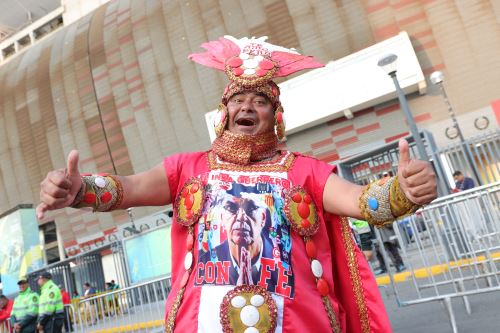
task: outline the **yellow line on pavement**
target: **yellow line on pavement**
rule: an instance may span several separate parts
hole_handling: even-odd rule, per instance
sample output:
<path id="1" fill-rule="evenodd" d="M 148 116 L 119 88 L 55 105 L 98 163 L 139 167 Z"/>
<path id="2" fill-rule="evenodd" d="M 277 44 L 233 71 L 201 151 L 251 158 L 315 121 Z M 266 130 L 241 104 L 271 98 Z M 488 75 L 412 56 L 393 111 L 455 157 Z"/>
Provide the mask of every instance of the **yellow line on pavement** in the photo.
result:
<path id="1" fill-rule="evenodd" d="M 468 266 L 475 263 L 481 263 L 486 261 L 486 256 L 477 256 L 476 258 L 468 259 L 463 259 L 456 261 L 452 261 L 447 264 L 433 265 L 433 266 L 415 269 L 413 271 L 415 278 L 419 279 L 442 274 L 449 271 L 450 268 L 454 267 Z M 393 275 L 394 282 L 401 282 L 408 281 L 412 275 L 412 271 L 405 271 Z M 390 284 L 390 279 L 388 275 L 384 275 L 375 278 L 378 285 L 386 285 Z M 500 258 L 500 252 L 491 253 L 491 257 L 494 259 Z"/>

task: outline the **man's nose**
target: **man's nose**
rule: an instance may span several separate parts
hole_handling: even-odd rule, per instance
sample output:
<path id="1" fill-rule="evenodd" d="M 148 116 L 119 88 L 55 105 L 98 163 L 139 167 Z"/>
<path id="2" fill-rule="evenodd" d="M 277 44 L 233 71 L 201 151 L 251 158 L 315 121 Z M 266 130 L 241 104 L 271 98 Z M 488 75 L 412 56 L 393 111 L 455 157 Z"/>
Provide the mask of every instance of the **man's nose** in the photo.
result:
<path id="1" fill-rule="evenodd" d="M 237 212 L 237 220 L 244 220 L 246 218 L 246 214 L 243 208 L 239 208 Z"/>
<path id="2" fill-rule="evenodd" d="M 246 111 L 254 111 L 254 107 L 252 101 L 250 100 L 244 100 L 242 103 L 241 110 Z"/>

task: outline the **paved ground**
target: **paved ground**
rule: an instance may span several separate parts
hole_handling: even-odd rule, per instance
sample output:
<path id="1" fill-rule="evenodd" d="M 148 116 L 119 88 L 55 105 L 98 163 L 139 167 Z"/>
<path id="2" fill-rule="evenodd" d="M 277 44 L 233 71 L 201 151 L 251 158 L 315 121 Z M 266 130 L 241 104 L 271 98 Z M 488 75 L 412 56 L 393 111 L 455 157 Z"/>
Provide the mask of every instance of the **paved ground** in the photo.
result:
<path id="1" fill-rule="evenodd" d="M 441 302 L 432 302 L 404 307 L 398 307 L 395 298 L 388 289 L 380 288 L 392 326 L 394 333 L 432 333 L 436 332 L 443 333 L 451 333 L 452 330 L 446 309 Z M 459 333 L 491 333 L 500 332 L 500 303 L 498 300 L 500 297 L 500 292 L 496 291 L 491 293 L 469 296 L 469 301 L 471 306 L 472 314 L 468 316 L 461 298 L 452 299 L 452 304 L 456 320 Z M 398 287 L 404 287 L 400 283 Z"/>

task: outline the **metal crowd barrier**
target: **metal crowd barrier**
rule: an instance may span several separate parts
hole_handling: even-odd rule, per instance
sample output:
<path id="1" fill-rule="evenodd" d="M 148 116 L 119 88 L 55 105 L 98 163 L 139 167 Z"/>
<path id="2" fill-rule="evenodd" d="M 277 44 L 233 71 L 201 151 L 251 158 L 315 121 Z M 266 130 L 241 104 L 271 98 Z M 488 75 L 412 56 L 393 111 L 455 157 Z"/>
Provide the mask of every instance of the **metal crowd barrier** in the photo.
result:
<path id="1" fill-rule="evenodd" d="M 98 295 L 87 298 L 81 298 L 75 308 L 76 312 L 72 318 L 75 324 L 74 331 L 87 333 L 128 332 L 163 332 L 165 311 L 165 303 L 167 296 L 171 289 L 171 279 L 168 277 L 155 280 L 114 291 L 102 293 Z"/>
<path id="2" fill-rule="evenodd" d="M 407 268 L 404 272 L 396 273 L 389 268 L 390 284 L 400 306 L 405 306 L 440 300 L 444 304 L 449 316 L 452 329 L 454 333 L 458 332 L 451 300 L 458 297 L 462 298 L 468 315 L 472 310 L 467 296 L 500 290 L 499 266 L 500 262 L 500 182 L 492 184 L 440 198 L 410 217 L 393 223 L 395 235 L 400 247 L 400 252 Z M 383 245 L 379 247 L 388 269 L 391 261 Z M 380 230 L 376 230 L 377 241 L 381 244 Z"/>

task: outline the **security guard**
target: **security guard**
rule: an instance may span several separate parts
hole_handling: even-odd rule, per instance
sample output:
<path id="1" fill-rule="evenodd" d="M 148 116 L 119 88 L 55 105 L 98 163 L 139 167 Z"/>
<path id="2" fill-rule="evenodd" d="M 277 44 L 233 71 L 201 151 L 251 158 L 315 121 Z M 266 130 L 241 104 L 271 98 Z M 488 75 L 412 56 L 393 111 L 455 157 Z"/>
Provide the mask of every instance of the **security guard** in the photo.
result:
<path id="1" fill-rule="evenodd" d="M 46 333 L 61 333 L 64 321 L 64 308 L 60 290 L 56 284 L 52 280 L 52 276 L 49 272 L 41 273 L 38 278 L 38 284 L 41 288 L 41 293 L 39 303 L 39 312 L 37 329 Z"/>
<path id="2" fill-rule="evenodd" d="M 18 296 L 15 300 L 11 314 L 11 320 L 15 333 L 36 333 L 37 320 L 39 307 L 39 298 L 38 294 L 31 290 L 28 283 L 24 278 L 17 282 L 20 292 Z"/>

